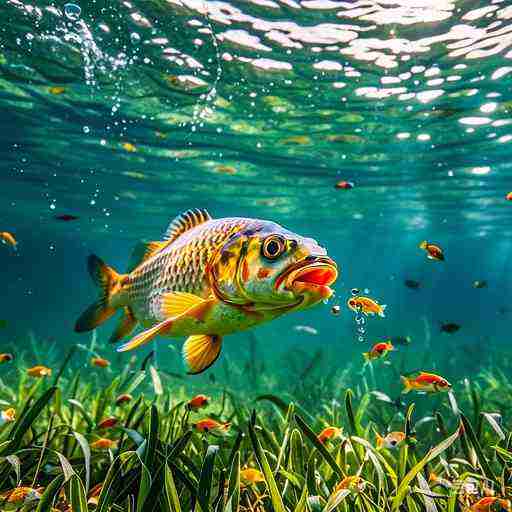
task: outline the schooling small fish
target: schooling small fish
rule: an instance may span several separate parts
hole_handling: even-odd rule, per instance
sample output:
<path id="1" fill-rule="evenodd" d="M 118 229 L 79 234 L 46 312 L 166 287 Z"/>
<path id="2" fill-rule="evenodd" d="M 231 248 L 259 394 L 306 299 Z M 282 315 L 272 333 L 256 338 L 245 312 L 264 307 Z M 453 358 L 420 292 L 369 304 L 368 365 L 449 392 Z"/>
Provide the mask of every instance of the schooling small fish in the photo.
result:
<path id="1" fill-rule="evenodd" d="M 49 87 L 48 91 L 52 94 L 54 95 L 58 95 L 63 94 L 66 90 L 64 87 L 60 86 L 51 86 L 53 87 Z"/>
<path id="2" fill-rule="evenodd" d="M 16 418 L 16 412 L 14 408 L 9 408 L 0 412 L 0 425 L 5 425 L 3 424 L 14 422 Z"/>
<path id="3" fill-rule="evenodd" d="M 205 395 L 201 394 L 199 394 L 194 397 L 187 403 L 187 407 L 189 410 L 196 411 L 207 406 L 209 404 L 210 398 Z"/>
<path id="4" fill-rule="evenodd" d="M 473 283 L 473 287 L 478 289 L 487 287 L 487 281 L 483 280 L 475 280 Z"/>
<path id="5" fill-rule="evenodd" d="M 102 450 L 113 449 L 117 446 L 117 442 L 113 440 L 106 438 L 101 438 L 91 443 L 90 444 L 90 448 L 93 450 Z"/>
<path id="6" fill-rule="evenodd" d="M 340 491 L 346 489 L 359 489 L 362 485 L 362 477 L 355 475 L 351 475 L 353 476 L 348 476 L 344 478 L 341 482 L 339 482 L 335 488 L 334 492 Z"/>
<path id="7" fill-rule="evenodd" d="M 506 196 L 506 200 L 511 201 L 512 201 L 512 192 L 509 192 Z"/>
<path id="8" fill-rule="evenodd" d="M 119 405 L 130 402 L 133 398 L 131 394 L 125 393 L 124 394 L 120 394 L 116 399 L 115 401 L 116 405 Z"/>
<path id="9" fill-rule="evenodd" d="M 449 333 L 451 334 L 457 332 L 460 328 L 461 327 L 459 324 L 453 323 L 446 323 L 441 325 L 440 330 L 443 332 Z"/>
<path id="10" fill-rule="evenodd" d="M 51 376 L 52 372 L 53 371 L 49 368 L 42 365 L 37 365 L 33 367 L 28 369 L 27 370 L 27 374 L 32 377 L 39 378 L 45 377 L 47 376 Z"/>
<path id="11" fill-rule="evenodd" d="M 381 358 L 386 356 L 389 352 L 394 350 L 392 343 L 386 342 L 379 342 L 374 345 L 369 352 L 363 353 L 363 356 L 366 361 L 370 361 Z"/>
<path id="12" fill-rule="evenodd" d="M 98 429 L 107 429 L 115 427 L 119 422 L 119 419 L 115 417 L 108 417 L 100 422 L 97 426 Z"/>
<path id="13" fill-rule="evenodd" d="M 70 221 L 78 220 L 79 218 L 79 217 L 74 215 L 68 214 L 62 214 L 60 215 L 56 215 L 54 218 L 57 220 L 69 222 Z"/>
<path id="14" fill-rule="evenodd" d="M 331 309 L 331 313 L 336 316 L 340 314 L 341 310 L 341 307 L 338 305 L 333 305 Z"/>
<path id="15" fill-rule="evenodd" d="M 355 185 L 353 182 L 343 180 L 338 182 L 337 182 L 335 186 L 336 189 L 342 189 L 346 190 L 353 189 Z"/>
<path id="16" fill-rule="evenodd" d="M 390 342 L 394 345 L 406 346 L 411 344 L 412 340 L 413 339 L 409 336 L 398 336 L 394 337 L 390 337 Z"/>
<path id="17" fill-rule="evenodd" d="M 451 388 L 451 384 L 444 378 L 432 373 L 420 372 L 417 376 L 412 378 L 404 376 L 401 376 L 401 380 L 404 386 L 402 393 L 408 393 L 413 390 L 430 393 L 445 391 L 449 391 Z"/>
<path id="18" fill-rule="evenodd" d="M 91 359 L 91 365 L 101 368 L 106 368 L 110 366 L 110 361 L 109 361 L 106 359 L 99 357 L 95 357 Z"/>
<path id="19" fill-rule="evenodd" d="M 240 471 L 240 477 L 243 483 L 247 485 L 256 484 L 261 482 L 265 482 L 265 479 L 263 473 L 257 469 L 253 468 L 245 468 Z"/>
<path id="20" fill-rule="evenodd" d="M 1 353 L 0 356 L 0 363 L 3 363 L 12 361 L 14 359 L 14 355 L 9 353 Z"/>
<path id="21" fill-rule="evenodd" d="M 383 304 L 381 305 L 372 299 L 368 297 L 362 296 L 356 296 L 348 299 L 347 304 L 349 308 L 355 312 L 360 311 L 367 316 L 376 314 L 381 317 L 386 317 L 384 312 L 388 305 Z"/>
<path id="22" fill-rule="evenodd" d="M 342 428 L 330 426 L 329 426 L 325 428 L 317 435 L 317 439 L 318 439 L 320 443 L 324 444 L 328 441 L 337 438 L 341 437 L 342 433 Z"/>
<path id="23" fill-rule="evenodd" d="M 317 329 L 314 328 L 310 326 L 302 325 L 296 325 L 295 327 L 294 325 L 294 330 L 298 332 L 304 332 L 311 335 L 317 335 L 318 333 Z"/>
<path id="24" fill-rule="evenodd" d="M 427 258 L 430 259 L 440 261 L 444 261 L 445 259 L 444 253 L 442 249 L 438 246 L 430 243 L 426 241 L 422 241 L 419 246 L 419 247 L 427 252 Z"/>
<path id="25" fill-rule="evenodd" d="M 418 281 L 413 280 L 409 279 L 405 279 L 404 282 L 405 286 L 411 289 L 419 289 L 421 285 L 422 284 Z"/>
<path id="26" fill-rule="evenodd" d="M 0 239 L 3 243 L 11 246 L 15 249 L 17 249 L 18 242 L 17 241 L 12 233 L 8 232 L 0 232 Z"/>
<path id="27" fill-rule="evenodd" d="M 378 449 L 383 448 L 392 449 L 396 448 L 399 444 L 405 440 L 406 436 L 404 432 L 396 431 L 394 432 L 390 432 L 384 436 L 379 435 L 381 434 L 376 433 L 376 445 Z"/>
<path id="28" fill-rule="evenodd" d="M 230 422 L 222 423 L 210 418 L 206 418 L 195 423 L 194 428 L 199 432 L 204 433 L 208 433 L 214 435 L 224 435 L 228 432 L 230 428 Z"/>
<path id="29" fill-rule="evenodd" d="M 126 142 L 122 144 L 123 149 L 128 152 L 136 152 L 137 150 L 136 146 L 134 144 L 127 142 Z"/>
<path id="30" fill-rule="evenodd" d="M 512 503 L 510 500 L 497 497 L 493 496 L 488 496 L 483 498 L 482 498 L 472 505 L 469 510 L 472 512 L 494 512 L 492 511 L 500 512 L 498 511 L 508 512 L 512 511 Z M 498 506 L 500 508 L 495 508 Z"/>
<path id="31" fill-rule="evenodd" d="M 190 374 L 201 373 L 212 365 L 220 355 L 223 336 L 248 329 L 293 311 L 303 310 L 318 304 L 332 295 L 333 291 L 330 287 L 338 277 L 337 265 L 313 239 L 302 237 L 283 228 L 274 222 L 245 218 L 212 219 L 206 210 L 189 210 L 172 221 L 162 241 L 155 241 L 145 245 L 143 255 L 140 250 L 129 273 L 119 274 L 93 254 L 88 261 L 89 272 L 101 290 L 99 300 L 89 307 L 76 322 L 75 331 L 83 332 L 92 330 L 115 314 L 117 310 L 123 310 L 123 316 L 110 340 L 115 342 L 131 334 L 139 323 L 145 330 L 116 350 L 123 352 L 137 348 L 160 336 L 173 337 L 188 336 L 183 347 L 183 356 Z"/>
<path id="32" fill-rule="evenodd" d="M 30 487 L 19 486 L 11 490 L 6 491 L 0 494 L 0 503 L 5 504 L 3 503 L 14 504 L 19 507 L 23 505 L 27 506 L 36 502 L 40 500 L 42 495 L 41 496 L 42 489 L 39 488 L 37 489 Z"/>

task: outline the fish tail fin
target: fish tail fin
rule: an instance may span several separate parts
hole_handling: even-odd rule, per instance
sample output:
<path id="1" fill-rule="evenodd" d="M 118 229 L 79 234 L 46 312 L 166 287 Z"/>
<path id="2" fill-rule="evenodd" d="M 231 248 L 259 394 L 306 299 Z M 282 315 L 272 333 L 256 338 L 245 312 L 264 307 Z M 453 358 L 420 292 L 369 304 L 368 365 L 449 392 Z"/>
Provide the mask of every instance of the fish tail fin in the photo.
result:
<path id="1" fill-rule="evenodd" d="M 104 263 L 101 259 L 94 255 L 90 255 L 88 259 L 88 269 L 91 276 L 96 285 L 100 288 L 100 295 L 99 299 L 84 311 L 75 324 L 75 332 L 82 332 L 89 331 L 95 328 L 111 317 L 116 312 L 116 306 L 112 306 L 112 297 L 119 291 L 121 284 L 122 276 L 113 269 Z"/>
<path id="2" fill-rule="evenodd" d="M 384 437 L 380 435 L 380 434 L 376 432 L 376 445 L 377 449 L 379 449 L 383 447 L 384 443 Z"/>
<path id="3" fill-rule="evenodd" d="M 404 386 L 404 388 L 402 391 L 403 394 L 409 393 L 412 389 L 411 383 L 409 378 L 405 377 L 406 376 L 401 376 L 401 381 Z"/>
<path id="4" fill-rule="evenodd" d="M 419 244 L 419 248 L 424 249 L 426 249 L 428 244 L 429 243 L 425 240 L 423 241 Z"/>
<path id="5" fill-rule="evenodd" d="M 385 317 L 385 310 L 387 307 L 387 305 L 386 304 L 382 304 L 381 306 L 380 304 L 380 310 L 378 314 L 378 316 L 383 317 Z"/>

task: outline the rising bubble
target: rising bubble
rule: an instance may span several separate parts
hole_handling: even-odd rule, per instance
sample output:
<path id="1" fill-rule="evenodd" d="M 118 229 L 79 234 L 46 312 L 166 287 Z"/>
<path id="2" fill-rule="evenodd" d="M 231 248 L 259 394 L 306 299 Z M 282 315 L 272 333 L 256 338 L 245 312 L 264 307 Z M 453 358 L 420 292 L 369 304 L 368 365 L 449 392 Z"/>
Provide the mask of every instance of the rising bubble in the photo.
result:
<path id="1" fill-rule="evenodd" d="M 64 5 L 64 12 L 67 18 L 72 21 L 75 21 L 79 19 L 81 14 L 81 8 L 77 5 L 72 3 L 68 3 Z"/>

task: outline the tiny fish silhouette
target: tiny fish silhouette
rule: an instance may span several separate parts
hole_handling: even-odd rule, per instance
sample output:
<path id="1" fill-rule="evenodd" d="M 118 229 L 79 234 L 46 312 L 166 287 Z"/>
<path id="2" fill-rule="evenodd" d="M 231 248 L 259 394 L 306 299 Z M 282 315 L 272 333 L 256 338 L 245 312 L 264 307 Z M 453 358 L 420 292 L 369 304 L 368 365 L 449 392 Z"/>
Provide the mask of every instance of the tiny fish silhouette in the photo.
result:
<path id="1" fill-rule="evenodd" d="M 78 220 L 79 218 L 79 217 L 74 215 L 68 214 L 62 214 L 60 215 L 56 215 L 55 218 L 56 220 L 65 221 L 71 221 Z"/>

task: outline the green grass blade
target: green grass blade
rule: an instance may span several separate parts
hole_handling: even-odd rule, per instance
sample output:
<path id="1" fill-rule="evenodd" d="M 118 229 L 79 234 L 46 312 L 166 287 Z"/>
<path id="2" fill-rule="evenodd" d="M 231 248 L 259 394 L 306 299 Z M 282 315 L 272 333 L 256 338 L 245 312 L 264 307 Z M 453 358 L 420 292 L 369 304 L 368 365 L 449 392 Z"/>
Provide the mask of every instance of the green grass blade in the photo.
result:
<path id="1" fill-rule="evenodd" d="M 149 496 L 152 483 L 151 475 L 144 463 L 141 462 L 141 472 L 140 479 L 139 490 L 137 498 L 137 503 L 136 512 L 142 512 L 143 508 L 148 496 Z"/>
<path id="2" fill-rule="evenodd" d="M 88 512 L 87 500 L 84 487 L 82 482 L 78 475 L 74 474 L 70 479 L 69 486 L 70 484 L 70 499 L 71 505 L 73 512 Z"/>
<path id="3" fill-rule="evenodd" d="M 197 495 L 199 503 L 203 512 L 208 512 L 210 508 L 209 504 L 210 500 L 211 488 L 213 477 L 215 458 L 219 450 L 219 446 L 215 445 L 210 445 L 208 448 L 202 465 Z"/>
<path id="4" fill-rule="evenodd" d="M 37 505 L 36 512 L 48 512 L 51 508 L 60 491 L 61 488 L 64 483 L 64 477 L 61 473 L 60 475 L 56 476 L 45 489 Z"/>
<path id="5" fill-rule="evenodd" d="M 168 465 L 165 463 L 164 474 L 164 481 L 165 501 L 170 512 L 181 512 L 181 507 L 179 498 L 172 473 Z"/>

